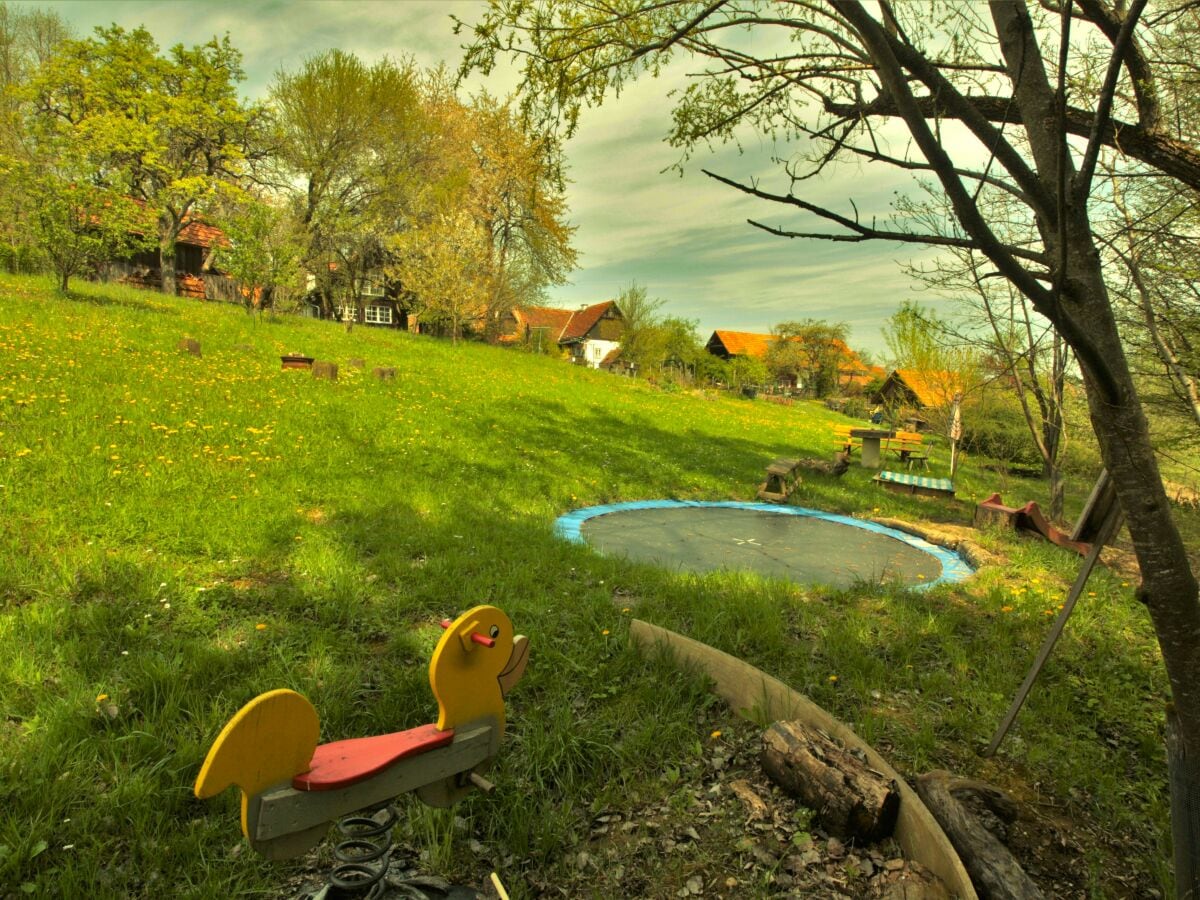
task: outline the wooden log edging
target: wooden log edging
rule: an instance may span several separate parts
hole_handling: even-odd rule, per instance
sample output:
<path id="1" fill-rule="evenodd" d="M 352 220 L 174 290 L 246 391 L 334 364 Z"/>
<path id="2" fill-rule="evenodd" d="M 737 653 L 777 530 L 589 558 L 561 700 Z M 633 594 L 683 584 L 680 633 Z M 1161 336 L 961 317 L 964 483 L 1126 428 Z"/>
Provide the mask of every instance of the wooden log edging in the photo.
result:
<path id="1" fill-rule="evenodd" d="M 956 552 L 974 568 L 978 569 L 994 562 L 994 556 L 972 540 L 952 536 L 936 529 L 918 525 L 897 519 L 884 517 L 872 517 L 869 521 L 919 537 L 930 543 Z"/>
<path id="2" fill-rule="evenodd" d="M 797 720 L 808 723 L 830 734 L 847 746 L 862 750 L 871 766 L 896 782 L 901 798 L 894 836 L 908 858 L 920 863 L 940 878 L 950 893 L 962 900 L 979 900 L 967 872 L 945 833 L 916 793 L 879 753 L 855 734 L 852 730 L 802 694 L 738 658 L 669 630 L 635 619 L 630 622 L 630 639 L 645 651 L 655 648 L 671 653 L 677 662 L 692 664 L 714 681 L 716 693 L 729 703 L 738 714 L 756 721 Z"/>

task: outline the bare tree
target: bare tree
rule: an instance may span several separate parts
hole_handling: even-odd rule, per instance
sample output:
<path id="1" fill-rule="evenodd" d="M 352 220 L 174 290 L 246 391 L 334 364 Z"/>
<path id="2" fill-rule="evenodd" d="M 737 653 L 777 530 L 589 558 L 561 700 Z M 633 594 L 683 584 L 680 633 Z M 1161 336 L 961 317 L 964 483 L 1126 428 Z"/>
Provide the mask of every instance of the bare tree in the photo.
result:
<path id="1" fill-rule="evenodd" d="M 528 109 L 549 126 L 573 127 L 583 106 L 598 103 L 641 72 L 658 71 L 672 54 L 687 54 L 705 65 L 675 104 L 673 141 L 686 151 L 704 142 L 731 138 L 742 125 L 801 143 L 801 152 L 787 164 L 788 185 L 780 191 L 710 172 L 710 176 L 746 194 L 818 217 L 835 230 L 798 230 L 752 221 L 757 227 L 782 236 L 850 242 L 884 240 L 972 250 L 988 262 L 987 276 L 1002 276 L 1057 330 L 1079 361 L 1101 454 L 1117 488 L 1143 575 L 1139 596 L 1148 605 L 1164 657 L 1185 747 L 1200 753 L 1200 600 L 1195 576 L 1162 484 L 1147 423 L 1121 339 L 1091 216 L 1097 160 L 1102 147 L 1119 148 L 1129 172 L 1153 170 L 1191 189 L 1200 188 L 1200 138 L 1175 126 L 1173 93 L 1160 91 L 1159 71 L 1192 66 L 1184 40 L 1172 45 L 1161 36 L 1198 29 L 1200 10 L 1192 2 L 1165 3 L 1145 22 L 1146 0 L 1110 6 L 1105 0 L 1064 0 L 1049 11 L 1006 0 L 983 5 L 878 4 L 874 12 L 855 0 L 793 0 L 789 2 L 649 0 L 636 4 L 507 1 L 485 13 L 463 65 L 488 70 L 498 55 L 513 52 L 523 61 Z M 862 159 L 930 175 L 945 194 L 953 214 L 952 229 L 932 233 L 901 222 L 883 225 L 809 202 L 800 195 L 805 179 L 844 159 Z M 980 198 L 1000 191 L 1021 202 L 1035 227 L 1030 243 L 1007 243 L 984 213 Z M 910 140 L 894 149 L 884 122 L 897 122 Z"/>

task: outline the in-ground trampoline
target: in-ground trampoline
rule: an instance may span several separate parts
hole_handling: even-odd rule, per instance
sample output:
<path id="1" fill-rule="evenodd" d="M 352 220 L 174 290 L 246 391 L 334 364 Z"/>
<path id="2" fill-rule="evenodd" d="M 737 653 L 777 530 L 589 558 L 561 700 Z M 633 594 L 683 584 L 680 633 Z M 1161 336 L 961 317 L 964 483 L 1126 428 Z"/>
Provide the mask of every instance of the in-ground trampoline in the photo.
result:
<path id="1" fill-rule="evenodd" d="M 583 508 L 559 517 L 555 531 L 566 539 L 589 544 L 599 552 L 688 572 L 705 572 L 722 569 L 755 571 L 761 575 L 804 583 L 820 583 L 842 588 L 865 582 L 901 582 L 917 588 L 964 580 L 974 571 L 953 552 L 906 533 L 875 523 L 805 508 L 742 502 L 711 502 L 655 500 Z"/>

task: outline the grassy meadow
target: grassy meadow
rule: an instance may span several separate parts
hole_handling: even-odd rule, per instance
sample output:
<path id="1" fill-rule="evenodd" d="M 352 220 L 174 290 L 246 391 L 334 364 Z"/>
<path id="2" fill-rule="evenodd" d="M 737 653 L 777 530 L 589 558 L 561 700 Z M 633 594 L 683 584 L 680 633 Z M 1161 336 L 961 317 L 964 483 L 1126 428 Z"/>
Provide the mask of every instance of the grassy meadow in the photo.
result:
<path id="1" fill-rule="evenodd" d="M 831 413 L 815 404 L 782 405 L 695 392 L 672 392 L 515 351 L 285 317 L 254 319 L 234 308 L 85 283 L 61 298 L 46 280 L 0 277 L 0 897 L 278 897 L 297 864 L 266 864 L 242 847 L 235 792 L 198 802 L 190 788 L 209 744 L 231 714 L 260 691 L 289 686 L 313 700 L 327 740 L 400 730 L 434 718 L 425 669 L 443 617 L 484 601 L 501 606 L 532 643 L 529 671 L 508 701 L 509 735 L 492 776 L 499 788 L 445 813 L 408 805 L 400 839 L 428 851 L 431 869 L 470 881 L 496 867 L 516 898 L 574 868 L 593 816 L 651 800 L 671 803 L 675 773 L 706 755 L 720 717 L 701 681 L 626 648 L 625 623 L 635 615 L 750 659 L 845 719 L 910 776 L 937 766 L 984 777 L 1014 791 L 1066 865 L 1084 874 L 1089 896 L 1132 897 L 1169 889 L 1168 811 L 1161 723 L 1166 684 L 1152 630 L 1127 576 L 1099 570 L 1007 743 L 994 761 L 979 758 L 1075 575 L 1079 559 L 1051 546 L 992 533 L 980 539 L 1001 561 L 966 584 L 920 592 L 888 587 L 833 591 L 735 574 L 679 575 L 600 556 L 552 536 L 555 516 L 578 506 L 645 498 L 752 499 L 765 464 L 779 454 L 829 456 Z M 953 504 L 884 493 L 855 465 L 840 482 L 806 481 L 796 502 L 838 512 L 968 524 L 975 501 L 1000 488 L 1009 500 L 1044 499 L 1042 484 L 1001 478 L 968 458 Z M 655 896 L 673 896 L 690 875 L 726 864 L 725 849 L 701 849 L 656 860 Z M 341 365 L 337 383 L 280 370 L 279 355 L 296 351 Z M 201 340 L 201 359 L 175 349 L 183 336 Z M 374 365 L 396 366 L 394 382 L 371 378 Z M 622 895 L 596 874 L 596 895 Z M 749 884 L 742 896 L 769 896 L 769 887 Z"/>

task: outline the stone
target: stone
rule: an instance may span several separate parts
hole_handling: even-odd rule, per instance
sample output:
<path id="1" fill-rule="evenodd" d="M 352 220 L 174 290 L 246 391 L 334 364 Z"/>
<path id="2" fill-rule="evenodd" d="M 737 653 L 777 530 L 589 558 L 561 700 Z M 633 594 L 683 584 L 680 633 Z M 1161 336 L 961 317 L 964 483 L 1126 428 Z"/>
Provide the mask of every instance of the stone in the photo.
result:
<path id="1" fill-rule="evenodd" d="M 312 365 L 312 377 L 318 379 L 324 379 L 334 381 L 338 380 L 338 367 L 336 363 L 321 361 L 315 361 Z"/>
<path id="2" fill-rule="evenodd" d="M 185 338 L 180 340 L 178 347 L 179 350 L 190 354 L 197 357 L 202 357 L 201 346 L 198 340 L 190 338 Z"/>

